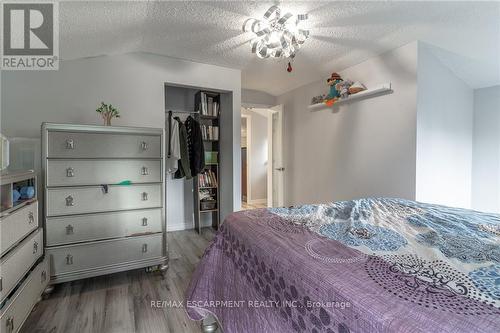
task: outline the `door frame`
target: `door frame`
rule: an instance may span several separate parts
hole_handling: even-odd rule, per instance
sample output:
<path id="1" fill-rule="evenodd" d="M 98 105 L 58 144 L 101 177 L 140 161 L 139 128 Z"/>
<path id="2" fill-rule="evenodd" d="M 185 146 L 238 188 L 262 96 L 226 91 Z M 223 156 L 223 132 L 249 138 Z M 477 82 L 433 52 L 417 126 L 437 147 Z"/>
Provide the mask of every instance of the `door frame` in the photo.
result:
<path id="1" fill-rule="evenodd" d="M 246 158 L 247 164 L 247 173 L 246 177 L 247 183 L 247 204 L 251 203 L 252 198 L 251 193 L 251 138 L 251 120 L 252 118 L 250 114 L 241 114 L 241 118 L 246 118 L 246 144 L 247 154 Z M 241 153 L 241 144 L 240 146 L 240 155 Z M 240 137 L 241 135 L 241 129 L 240 131 Z"/>
<path id="2" fill-rule="evenodd" d="M 268 156 L 267 181 L 268 185 L 267 192 L 267 203 L 268 207 L 273 207 L 273 142 L 273 115 L 277 113 L 279 114 L 281 121 L 280 125 L 281 147 L 281 159 L 282 167 L 284 167 L 285 159 L 284 159 L 283 136 L 283 106 L 284 105 L 281 104 L 268 108 Z M 282 202 L 278 205 L 283 207 L 284 201 L 284 178 L 283 180 L 283 185 L 281 189 L 282 193 L 281 194 Z"/>
<path id="3" fill-rule="evenodd" d="M 283 105 L 280 104 L 275 106 L 269 107 L 262 106 L 256 107 L 242 107 L 242 110 L 249 109 L 253 112 L 255 112 L 267 118 L 267 142 L 268 151 L 267 174 L 267 194 L 266 203 L 268 207 L 273 207 L 273 134 L 272 136 L 273 115 L 279 112 L 281 121 L 281 126 L 280 130 L 282 143 L 281 144 L 281 158 L 282 167 L 285 167 L 283 132 L 284 121 L 283 114 Z M 251 203 L 251 167 L 250 168 L 251 155 L 250 151 L 251 147 L 251 115 L 242 113 L 241 116 L 247 118 L 247 202 Z M 280 190 L 282 191 L 281 196 L 282 201 L 281 206 L 284 204 L 284 179 Z"/>

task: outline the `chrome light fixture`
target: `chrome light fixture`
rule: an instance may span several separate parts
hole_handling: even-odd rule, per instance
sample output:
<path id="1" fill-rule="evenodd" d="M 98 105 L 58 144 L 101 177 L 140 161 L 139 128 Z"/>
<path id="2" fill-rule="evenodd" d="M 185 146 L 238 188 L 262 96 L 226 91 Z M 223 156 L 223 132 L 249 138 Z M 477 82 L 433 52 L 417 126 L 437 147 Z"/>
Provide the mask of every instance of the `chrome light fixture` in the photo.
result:
<path id="1" fill-rule="evenodd" d="M 245 21 L 243 28 L 243 32 L 252 32 L 255 36 L 251 41 L 252 49 L 252 53 L 256 53 L 259 58 L 267 58 L 271 57 L 278 58 L 288 58 L 293 59 L 301 46 L 309 36 L 309 31 L 300 28 L 301 22 L 308 19 L 307 14 L 297 15 L 293 15 L 288 12 L 282 15 L 280 8 L 274 5 L 269 8 L 264 15 L 264 19 L 262 20 L 251 18 Z"/>

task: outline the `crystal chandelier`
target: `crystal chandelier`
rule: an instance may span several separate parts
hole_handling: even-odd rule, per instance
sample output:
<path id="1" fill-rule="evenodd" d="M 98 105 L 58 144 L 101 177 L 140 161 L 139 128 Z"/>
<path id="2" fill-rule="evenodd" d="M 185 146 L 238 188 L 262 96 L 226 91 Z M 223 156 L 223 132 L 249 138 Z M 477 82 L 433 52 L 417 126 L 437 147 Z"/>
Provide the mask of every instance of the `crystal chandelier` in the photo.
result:
<path id="1" fill-rule="evenodd" d="M 280 8 L 274 5 L 269 8 L 264 15 L 264 19 L 262 20 L 251 18 L 246 20 L 243 26 L 243 32 L 252 32 L 255 36 L 251 41 L 252 49 L 252 53 L 256 53 L 259 58 L 266 58 L 270 57 L 279 58 L 288 58 L 293 59 L 301 46 L 309 36 L 309 31 L 299 28 L 300 24 L 308 18 L 307 14 L 299 15 L 293 15 L 288 12 L 282 15 Z"/>

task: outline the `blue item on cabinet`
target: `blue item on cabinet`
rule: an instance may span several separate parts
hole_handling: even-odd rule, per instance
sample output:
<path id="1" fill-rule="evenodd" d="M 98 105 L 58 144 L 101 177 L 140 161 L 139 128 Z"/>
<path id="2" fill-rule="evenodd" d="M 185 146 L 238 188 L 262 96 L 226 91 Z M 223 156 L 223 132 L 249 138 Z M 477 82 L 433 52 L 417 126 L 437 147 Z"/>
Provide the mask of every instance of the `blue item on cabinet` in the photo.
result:
<path id="1" fill-rule="evenodd" d="M 21 198 L 21 195 L 18 190 L 14 189 L 13 188 L 12 195 L 12 202 L 15 203 Z"/>
<path id="2" fill-rule="evenodd" d="M 24 186 L 20 188 L 21 199 L 30 199 L 34 197 L 35 193 L 34 187 L 32 186 Z"/>

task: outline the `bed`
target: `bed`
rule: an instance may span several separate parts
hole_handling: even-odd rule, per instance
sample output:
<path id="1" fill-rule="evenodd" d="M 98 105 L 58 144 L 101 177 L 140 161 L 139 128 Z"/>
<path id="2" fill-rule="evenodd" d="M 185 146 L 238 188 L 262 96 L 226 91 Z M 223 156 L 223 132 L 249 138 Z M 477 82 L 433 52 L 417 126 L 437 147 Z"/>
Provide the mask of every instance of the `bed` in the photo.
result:
<path id="1" fill-rule="evenodd" d="M 399 332 L 498 332 L 500 325 L 500 215 L 483 213 L 398 199 L 384 198 L 373 198 L 316 205 L 251 210 L 234 213 L 229 216 L 206 251 L 195 271 L 186 294 L 187 313 L 192 320 L 200 320 L 209 315 L 215 316 L 222 327 L 224 333 L 240 332 Z"/>

